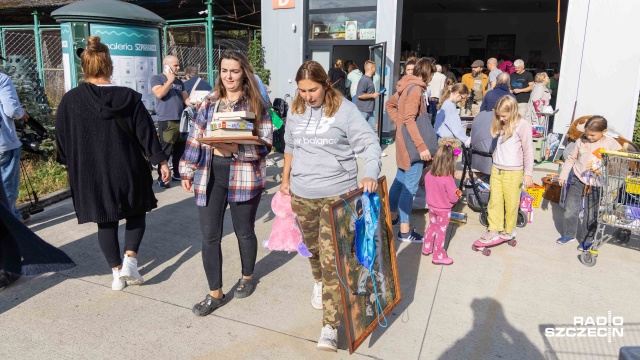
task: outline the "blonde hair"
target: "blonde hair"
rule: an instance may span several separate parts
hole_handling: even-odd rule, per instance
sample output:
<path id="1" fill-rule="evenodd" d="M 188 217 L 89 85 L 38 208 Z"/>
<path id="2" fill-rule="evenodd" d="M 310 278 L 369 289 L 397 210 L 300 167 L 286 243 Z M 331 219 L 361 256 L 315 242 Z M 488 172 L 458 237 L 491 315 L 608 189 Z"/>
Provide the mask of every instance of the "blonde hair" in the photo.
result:
<path id="1" fill-rule="evenodd" d="M 295 82 L 297 83 L 302 80 L 307 79 L 322 85 L 325 92 L 323 104 L 325 108 L 325 113 L 327 117 L 332 117 L 338 110 L 342 102 L 342 95 L 336 91 L 333 87 L 329 86 L 329 78 L 322 65 L 315 61 L 307 61 L 301 65 L 296 74 Z M 292 103 L 292 113 L 297 114 L 304 114 L 306 111 L 306 104 L 304 99 L 300 96 L 298 91 Z"/>
<path id="2" fill-rule="evenodd" d="M 467 95 L 469 94 L 469 90 L 467 86 L 462 83 L 458 83 L 452 86 L 447 86 L 443 89 L 443 93 L 437 106 L 437 109 L 440 109 L 445 101 L 449 99 L 450 95 L 454 93 L 458 93 L 462 95 Z"/>
<path id="3" fill-rule="evenodd" d="M 491 134 L 494 138 L 502 133 L 502 142 L 506 141 L 515 131 L 517 124 L 521 117 L 518 113 L 518 108 L 516 100 L 512 96 L 506 95 L 499 99 L 494 108 L 494 119 L 491 128 Z M 498 112 L 503 113 L 507 113 L 507 121 L 503 124 L 498 117 Z"/>
<path id="4" fill-rule="evenodd" d="M 430 173 L 434 176 L 453 176 L 455 173 L 455 166 L 457 158 L 454 154 L 454 150 L 462 148 L 460 140 L 450 137 L 442 138 L 438 141 L 439 148 L 435 155 L 431 166 Z"/>
<path id="5" fill-rule="evenodd" d="M 544 80 L 549 78 L 547 73 L 545 72 L 541 72 L 537 74 L 536 73 L 534 80 L 534 82 L 538 83 L 542 83 Z"/>
<path id="6" fill-rule="evenodd" d="M 90 36 L 87 41 L 86 49 L 81 54 L 81 65 L 85 78 L 106 78 L 108 79 L 112 76 L 113 70 L 112 60 L 110 56 L 109 48 L 104 44 L 100 42 L 100 36 Z"/>

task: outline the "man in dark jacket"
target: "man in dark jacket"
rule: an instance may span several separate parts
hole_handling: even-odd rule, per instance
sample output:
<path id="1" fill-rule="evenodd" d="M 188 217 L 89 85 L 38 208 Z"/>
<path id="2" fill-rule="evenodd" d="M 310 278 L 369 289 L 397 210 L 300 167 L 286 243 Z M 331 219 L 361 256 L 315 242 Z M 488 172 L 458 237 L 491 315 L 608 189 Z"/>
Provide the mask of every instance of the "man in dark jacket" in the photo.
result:
<path id="1" fill-rule="evenodd" d="M 510 96 L 515 97 L 510 91 L 509 85 L 510 81 L 510 75 L 504 71 L 503 73 L 499 74 L 496 80 L 496 86 L 491 90 L 487 92 L 483 101 L 480 108 L 480 111 L 493 111 L 493 109 L 500 98 L 506 95 Z"/>

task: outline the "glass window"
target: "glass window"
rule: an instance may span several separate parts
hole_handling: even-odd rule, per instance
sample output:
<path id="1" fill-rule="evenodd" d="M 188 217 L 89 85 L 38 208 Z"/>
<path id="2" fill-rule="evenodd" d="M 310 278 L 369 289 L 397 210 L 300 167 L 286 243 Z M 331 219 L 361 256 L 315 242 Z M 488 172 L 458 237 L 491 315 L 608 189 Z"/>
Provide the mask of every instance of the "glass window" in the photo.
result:
<path id="1" fill-rule="evenodd" d="M 309 10 L 322 9 L 333 9 L 351 7 L 377 6 L 377 0 L 309 0 Z"/>
<path id="2" fill-rule="evenodd" d="M 363 12 L 342 13 L 320 14 L 309 14 L 309 27 L 308 31 L 310 40 L 349 40 L 368 39 L 375 40 L 376 18 L 376 11 L 367 11 Z"/>

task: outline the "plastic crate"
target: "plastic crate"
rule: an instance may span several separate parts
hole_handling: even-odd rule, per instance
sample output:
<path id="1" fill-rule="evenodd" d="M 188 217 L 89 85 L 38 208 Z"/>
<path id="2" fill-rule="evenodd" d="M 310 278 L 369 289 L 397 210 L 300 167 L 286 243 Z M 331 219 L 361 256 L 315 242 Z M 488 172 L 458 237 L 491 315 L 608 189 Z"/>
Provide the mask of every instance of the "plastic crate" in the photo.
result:
<path id="1" fill-rule="evenodd" d="M 533 208 L 539 208 L 542 200 L 545 189 L 544 187 L 534 183 L 532 187 L 526 188 L 523 190 L 526 192 L 534 199 L 532 204 Z"/>

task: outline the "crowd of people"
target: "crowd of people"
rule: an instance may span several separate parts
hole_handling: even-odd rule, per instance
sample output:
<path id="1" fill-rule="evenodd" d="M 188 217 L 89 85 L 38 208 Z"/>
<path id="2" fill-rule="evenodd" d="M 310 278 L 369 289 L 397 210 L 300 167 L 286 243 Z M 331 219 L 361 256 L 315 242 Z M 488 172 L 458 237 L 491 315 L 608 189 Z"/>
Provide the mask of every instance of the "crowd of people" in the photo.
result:
<path id="1" fill-rule="evenodd" d="M 247 58 L 241 52 L 224 52 L 220 57 L 214 87 L 198 76 L 197 68 L 185 67 L 186 81 L 179 80 L 180 62 L 174 55 L 163 58 L 163 72 L 150 79 L 156 101 L 157 129 L 138 92 L 111 84 L 113 69 L 108 47 L 92 35 L 80 57 L 85 82 L 65 94 L 57 110 L 56 127 L 57 160 L 67 168 L 78 223 L 97 223 L 98 242 L 113 275 L 112 290 L 118 290 L 145 282 L 138 270 L 137 257 L 146 228 L 146 213 L 158 206 L 152 184 L 165 188 L 173 181 L 179 181 L 183 189 L 194 194 L 202 238 L 202 258 L 209 292 L 191 309 L 196 316 L 206 316 L 225 304 L 226 296 L 222 281 L 222 260 L 221 244 L 225 211 L 229 205 L 242 265 L 237 283 L 233 286 L 234 298 L 250 297 L 258 284 L 254 276 L 257 252 L 256 215 L 266 183 L 266 159 L 271 150 L 274 130 L 269 110 L 269 97 Z M 388 194 L 392 220 L 399 241 L 422 243 L 422 255 L 431 256 L 433 265 L 450 265 L 454 262 L 443 246 L 452 208 L 462 196 L 457 189 L 455 167 L 462 147 L 474 147 L 493 155 L 473 162 L 473 169 L 489 177 L 491 192 L 488 208 L 488 228 L 479 241 L 485 244 L 514 239 L 522 186 L 531 186 L 533 167 L 532 125 L 538 123 L 540 110 L 553 102 L 552 79 L 544 71 L 533 77 L 518 59 L 513 64 L 513 73 L 501 70 L 496 58 L 474 61 L 459 83 L 446 65 L 439 64 L 432 58 L 408 58 L 405 71 L 385 106 L 396 127 L 396 174 Z M 327 72 L 317 61 L 305 61 L 296 72 L 297 93 L 287 116 L 283 171 L 279 192 L 289 197 L 310 255 L 311 274 L 314 280 L 310 305 L 323 312 L 318 348 L 336 351 L 342 305 L 330 224 L 329 205 L 359 187 L 371 193 L 376 190 L 383 154 L 376 131 L 380 125 L 373 111 L 381 90 L 376 85 L 376 64 L 372 61 L 364 62 L 364 74 L 354 62 L 338 60 Z M 595 160 L 590 151 L 596 147 L 619 150 L 617 143 L 603 136 L 607 126 L 606 119 L 594 115 L 585 126 L 585 134 L 569 156 L 560 180 L 572 183 L 560 245 L 578 239 L 582 248 L 588 248 L 585 232 L 594 215 L 576 218 L 586 186 L 599 187 L 598 181 L 584 176 L 585 168 Z M 18 183 L 11 178 L 20 149 L 13 137 L 13 122 L 27 119 L 14 90 L 0 93 L 2 122 L 0 153 L 3 185 L 15 218 L 21 218 L 14 206 Z M 261 145 L 234 143 L 203 144 L 198 140 L 205 136 L 217 112 L 249 111 L 255 114 L 253 134 L 261 140 Z M 414 196 L 423 179 L 430 220 L 423 234 L 410 224 Z M 14 258 L 0 270 L 0 289 L 9 285 L 20 272 Z M 118 222 L 126 219 L 124 249 L 118 245 Z M 187 133 L 181 123 L 186 108 L 193 114 Z M 467 133 L 461 118 L 475 116 L 470 137 Z M 11 89 L 10 80 L 0 73 L 0 87 Z M 209 95 L 195 100 L 193 91 L 209 91 Z M 358 160 L 363 163 L 363 178 L 358 182 Z M 157 179 L 153 178 L 151 166 L 157 166 Z M 589 202 L 597 198 L 597 190 L 590 193 Z M 0 251 L 7 251 L 7 243 L 3 242 Z"/>

